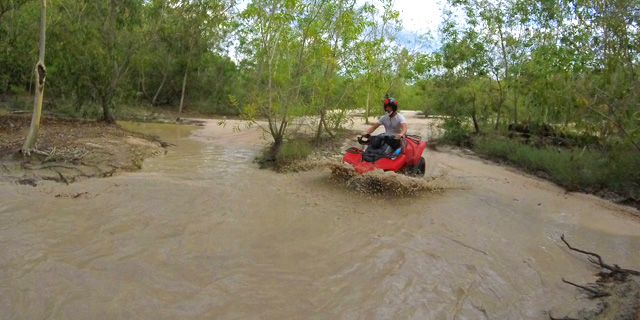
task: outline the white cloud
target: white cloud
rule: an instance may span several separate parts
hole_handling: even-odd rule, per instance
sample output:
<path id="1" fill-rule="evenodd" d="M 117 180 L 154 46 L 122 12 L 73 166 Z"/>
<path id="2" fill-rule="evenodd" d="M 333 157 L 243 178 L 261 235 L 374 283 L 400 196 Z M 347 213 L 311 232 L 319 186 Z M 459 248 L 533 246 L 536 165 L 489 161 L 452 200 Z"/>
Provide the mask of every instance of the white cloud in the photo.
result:
<path id="1" fill-rule="evenodd" d="M 403 22 L 403 26 L 407 31 L 414 32 L 425 33 L 430 31 L 434 34 L 442 20 L 441 13 L 441 8 L 442 6 L 440 0 L 394 0 L 394 9 L 400 13 L 400 18 Z M 381 3 L 377 0 L 358 0 L 358 4 L 373 3 L 381 12 L 383 9 Z"/>
<path id="2" fill-rule="evenodd" d="M 437 30 L 442 20 L 442 0 L 394 0 L 394 9 L 400 13 L 400 17 L 404 30 L 398 34 L 396 42 L 404 46 L 422 51 L 432 51 L 437 47 L 438 39 Z M 419 37 L 429 33 L 436 41 L 431 43 L 419 43 Z M 361 5 L 365 3 L 374 3 L 380 12 L 383 10 L 381 3 L 377 0 L 358 0 L 357 3 Z M 238 0 L 236 9 L 240 11 L 246 7 L 250 0 Z M 235 49 L 232 45 L 230 49 L 230 56 L 235 58 Z"/>
<path id="3" fill-rule="evenodd" d="M 429 31 L 435 33 L 442 19 L 442 7 L 441 0 L 394 0 L 394 9 L 400 12 L 400 17 L 403 21 L 403 27 L 413 33 L 425 33 Z M 381 12 L 382 10 L 382 6 L 378 0 L 358 0 L 358 4 L 371 3 L 376 5 Z M 240 10 L 244 9 L 251 0 L 239 0 L 237 4 L 237 9 Z"/>
<path id="4" fill-rule="evenodd" d="M 403 27 L 409 31 L 424 33 L 430 31 L 434 34 L 442 20 L 441 13 L 441 6 L 440 1 L 432 0 L 395 0 L 394 7 L 396 10 L 400 12 L 400 17 L 403 21 Z"/>
<path id="5" fill-rule="evenodd" d="M 431 52 L 437 47 L 438 39 L 438 28 L 442 21 L 442 4 L 440 0 L 394 0 L 394 9 L 399 12 L 399 16 L 402 21 L 403 30 L 397 36 L 396 42 L 400 45 L 405 46 L 411 50 L 417 50 L 425 52 Z M 383 10 L 381 3 L 377 0 L 358 0 L 358 4 L 370 3 L 375 4 L 379 11 Z M 429 34 L 434 41 L 426 42 L 421 42 L 420 37 Z"/>

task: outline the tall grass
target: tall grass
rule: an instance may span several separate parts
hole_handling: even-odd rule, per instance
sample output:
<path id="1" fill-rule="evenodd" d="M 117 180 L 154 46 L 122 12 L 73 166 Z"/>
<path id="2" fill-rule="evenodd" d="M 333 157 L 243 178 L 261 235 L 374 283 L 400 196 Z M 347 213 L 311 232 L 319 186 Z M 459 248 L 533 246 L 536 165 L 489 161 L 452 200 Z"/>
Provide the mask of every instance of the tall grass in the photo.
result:
<path id="1" fill-rule="evenodd" d="M 309 140 L 302 137 L 295 137 L 290 139 L 286 139 L 280 148 L 278 153 L 274 159 L 271 154 L 273 145 L 270 144 L 264 148 L 260 156 L 256 157 L 255 161 L 259 164 L 261 168 L 269 168 L 278 171 L 288 171 L 288 168 L 295 164 L 297 162 L 305 159 L 311 155 L 313 151 L 313 146 Z"/>
<path id="2" fill-rule="evenodd" d="M 550 147 L 538 148 L 501 137 L 483 137 L 474 140 L 474 148 L 478 153 L 505 160 L 515 165 L 534 173 L 543 173 L 551 180 L 571 191 L 578 190 L 592 192 L 607 190 L 629 198 L 640 199 L 640 155 L 634 150 L 625 146 L 612 146 L 604 151 L 585 148 L 573 149 L 562 149 Z"/>

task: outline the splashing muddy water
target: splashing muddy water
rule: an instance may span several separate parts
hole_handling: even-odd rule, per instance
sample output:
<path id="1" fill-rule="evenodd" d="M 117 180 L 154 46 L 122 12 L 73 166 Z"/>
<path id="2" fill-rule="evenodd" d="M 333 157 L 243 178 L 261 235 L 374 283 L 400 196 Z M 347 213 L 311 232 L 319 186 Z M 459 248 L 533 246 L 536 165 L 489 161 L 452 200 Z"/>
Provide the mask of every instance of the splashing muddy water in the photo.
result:
<path id="1" fill-rule="evenodd" d="M 252 162 L 262 143 L 255 129 L 234 133 L 210 121 L 200 129 L 139 123 L 135 129 L 157 134 L 175 145 L 166 155 L 145 161 L 142 171 L 107 178 L 82 181 L 68 186 L 45 181 L 36 187 L 0 183 L 0 319 L 186 319 L 546 319 L 548 309 L 555 315 L 570 314 L 581 302 L 581 295 L 561 281 L 562 277 L 581 283 L 591 281 L 595 271 L 585 259 L 566 250 L 559 238 L 562 233 L 575 245 L 601 254 L 608 260 L 630 268 L 640 268 L 640 220 L 632 215 L 636 212 L 584 194 L 568 194 L 551 184 L 501 167 L 449 154 L 424 151 L 427 161 L 432 168 L 463 187 L 435 193 L 424 192 L 408 197 L 386 197 L 349 192 L 349 188 L 332 180 L 328 168 L 293 174 L 279 174 L 260 169 Z M 424 121 L 409 119 L 410 132 Z"/>
<path id="2" fill-rule="evenodd" d="M 385 172 L 379 169 L 362 174 L 358 174 L 349 164 L 337 163 L 333 162 L 327 164 L 335 181 L 343 184 L 352 191 L 367 194 L 373 194 L 393 196 L 405 196 L 418 195 L 422 192 L 440 192 L 448 189 L 455 188 L 455 186 L 441 177 L 413 177 L 392 172 Z"/>

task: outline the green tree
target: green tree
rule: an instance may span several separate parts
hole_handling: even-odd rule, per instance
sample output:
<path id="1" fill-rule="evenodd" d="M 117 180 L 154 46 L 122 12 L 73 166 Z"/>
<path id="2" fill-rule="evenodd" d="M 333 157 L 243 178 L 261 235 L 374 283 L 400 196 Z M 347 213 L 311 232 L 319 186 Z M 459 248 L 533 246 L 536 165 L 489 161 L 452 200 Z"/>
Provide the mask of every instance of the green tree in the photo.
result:
<path id="1" fill-rule="evenodd" d="M 39 32 L 37 23 L 32 22 L 37 21 L 40 10 L 40 2 L 23 0 L 2 0 L 0 3 L 0 92 L 5 98 L 13 97 L 17 100 L 28 93 L 32 93 L 29 87 L 33 85 L 32 69 L 33 65 L 33 56 L 37 54 L 37 47 L 32 44 L 39 40 L 36 39 Z"/>
<path id="2" fill-rule="evenodd" d="M 366 91 L 365 114 L 365 121 L 368 125 L 371 114 L 371 107 L 372 101 L 379 102 L 389 90 L 394 81 L 394 77 L 391 71 L 393 63 L 393 53 L 398 50 L 393 43 L 398 33 L 401 29 L 401 22 L 399 16 L 399 12 L 393 9 L 393 0 L 386 0 L 381 2 L 382 8 L 382 15 L 373 5 L 365 11 L 368 13 L 367 29 L 361 42 L 360 48 L 361 52 L 362 69 L 364 73 L 362 77 Z"/>
<path id="3" fill-rule="evenodd" d="M 251 122 L 259 115 L 266 117 L 268 129 L 265 129 L 274 140 L 269 157 L 275 159 L 281 149 L 290 118 L 289 110 L 295 102 L 286 100 L 291 88 L 287 84 L 295 67 L 291 61 L 296 61 L 291 54 L 290 48 L 295 42 L 295 35 L 292 28 L 297 12 L 304 8 L 300 1 L 292 0 L 285 1 L 265 0 L 253 0 L 242 13 L 243 24 L 240 37 L 240 48 L 246 56 L 251 56 L 251 67 L 255 69 L 255 82 L 251 91 L 251 96 L 244 110 L 244 114 Z"/>
<path id="4" fill-rule="evenodd" d="M 327 112 L 336 105 L 332 102 L 338 80 L 339 70 L 343 76 L 354 73 L 356 66 L 347 63 L 350 59 L 354 59 L 358 41 L 366 25 L 366 13 L 371 10 L 371 6 L 356 7 L 356 1 L 352 0 L 336 1 L 326 7 L 323 16 L 326 22 L 325 36 L 319 39 L 324 40 L 315 42 L 320 48 L 323 65 L 322 77 L 319 82 L 319 87 L 322 92 L 322 100 L 319 104 L 319 121 L 316 133 L 316 142 L 320 141 L 323 130 L 333 138 L 332 127 L 327 124 Z M 344 85 L 342 92 L 338 93 L 342 98 L 349 89 L 349 85 Z M 343 99 L 339 98 L 338 104 Z"/>

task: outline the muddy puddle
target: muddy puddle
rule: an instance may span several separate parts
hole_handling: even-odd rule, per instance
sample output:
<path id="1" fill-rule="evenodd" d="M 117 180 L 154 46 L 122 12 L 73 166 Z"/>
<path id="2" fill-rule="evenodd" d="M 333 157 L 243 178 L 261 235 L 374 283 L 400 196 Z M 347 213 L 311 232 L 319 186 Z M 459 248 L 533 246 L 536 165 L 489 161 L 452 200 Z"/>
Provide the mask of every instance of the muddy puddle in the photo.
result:
<path id="1" fill-rule="evenodd" d="M 427 152 L 426 157 L 435 172 L 465 187 L 423 193 L 401 198 L 348 192 L 348 186 L 336 184 L 327 168 L 292 174 L 279 174 L 259 169 L 252 161 L 263 143 L 254 129 L 233 133 L 231 127 L 218 127 L 212 120 L 202 128 L 134 124 L 130 128 L 158 135 L 174 145 L 166 155 L 146 160 L 141 171 L 67 185 L 45 182 L 34 187 L 0 183 L 0 319 L 463 319 L 546 319 L 550 309 L 556 317 L 572 313 L 581 303 L 582 295 L 562 282 L 562 278 L 581 283 L 592 281 L 595 270 L 583 257 L 569 252 L 559 239 L 562 233 L 576 246 L 600 253 L 607 260 L 629 268 L 640 269 L 640 220 L 632 216 L 633 211 L 587 195 L 568 194 L 549 183 L 496 166 L 448 154 Z"/>

